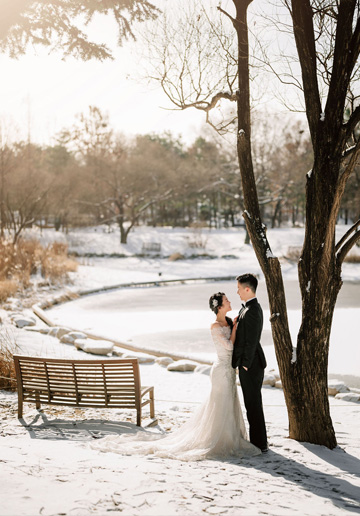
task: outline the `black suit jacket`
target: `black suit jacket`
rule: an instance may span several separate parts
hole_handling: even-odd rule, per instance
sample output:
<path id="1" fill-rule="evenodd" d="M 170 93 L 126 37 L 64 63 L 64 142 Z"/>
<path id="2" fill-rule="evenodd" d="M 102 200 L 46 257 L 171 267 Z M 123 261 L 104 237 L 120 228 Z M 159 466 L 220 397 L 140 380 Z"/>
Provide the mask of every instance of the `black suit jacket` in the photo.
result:
<path id="1" fill-rule="evenodd" d="M 241 309 L 239 313 L 238 324 L 236 332 L 232 361 L 232 368 L 246 366 L 249 370 L 255 358 L 257 355 L 264 370 L 266 367 L 266 361 L 264 353 L 260 343 L 260 339 L 263 326 L 263 313 L 261 307 L 256 298 L 246 303 L 246 307 Z"/>

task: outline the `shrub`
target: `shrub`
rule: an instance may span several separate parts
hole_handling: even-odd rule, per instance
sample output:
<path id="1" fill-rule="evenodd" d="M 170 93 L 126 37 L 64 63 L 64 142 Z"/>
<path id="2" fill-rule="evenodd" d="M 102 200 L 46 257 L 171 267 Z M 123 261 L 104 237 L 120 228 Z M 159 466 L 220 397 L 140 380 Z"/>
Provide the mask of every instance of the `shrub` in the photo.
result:
<path id="1" fill-rule="evenodd" d="M 16 292 L 17 292 L 19 285 L 17 281 L 12 279 L 8 279 L 10 280 L 4 279 L 6 280 L 0 280 L 0 302 L 2 303 L 6 301 L 9 297 L 13 297 Z"/>
<path id="2" fill-rule="evenodd" d="M 14 272 L 14 268 L 16 261 L 16 252 L 15 248 L 11 243 L 4 240 L 0 240 L 0 280 L 6 279 Z"/>
<path id="3" fill-rule="evenodd" d="M 16 390 L 16 376 L 14 363 L 13 358 L 14 353 L 18 352 L 18 347 L 14 338 L 10 333 L 8 329 L 2 328 L 0 332 L 0 389 L 5 389 Z"/>
<path id="4" fill-rule="evenodd" d="M 44 249 L 41 259 L 41 273 L 43 277 L 53 282 L 67 280 L 69 272 L 73 272 L 77 270 L 77 262 L 73 259 L 68 258 L 67 253 L 68 248 L 66 244 L 61 244 L 56 242 Z"/>
<path id="5" fill-rule="evenodd" d="M 15 267 L 16 271 L 16 275 L 19 280 L 24 287 L 28 287 L 30 284 L 30 276 L 36 273 L 38 269 L 40 261 L 40 257 L 43 249 L 38 240 L 33 239 L 29 240 L 21 239 L 15 247 L 15 253 L 16 251 L 15 260 L 16 262 Z"/>
<path id="6" fill-rule="evenodd" d="M 68 254 L 68 245 L 65 243 L 58 242 L 54 242 L 50 247 L 52 253 L 58 256 L 67 256 Z"/>
<path id="7" fill-rule="evenodd" d="M 185 256 L 179 252 L 174 252 L 176 253 L 171 254 L 168 259 L 169 261 L 173 261 L 184 260 L 185 258 Z"/>
<path id="8" fill-rule="evenodd" d="M 0 241 L 0 301 L 4 302 L 9 297 L 13 295 L 20 288 L 26 288 L 30 286 L 31 282 L 31 276 L 40 271 L 44 278 L 54 283 L 68 280 L 68 273 L 73 272 L 77 270 L 77 261 L 68 257 L 68 245 L 56 242 L 46 248 L 42 247 L 39 241 L 34 239 L 30 240 L 21 239 L 17 244 L 10 243 L 4 240 Z"/>

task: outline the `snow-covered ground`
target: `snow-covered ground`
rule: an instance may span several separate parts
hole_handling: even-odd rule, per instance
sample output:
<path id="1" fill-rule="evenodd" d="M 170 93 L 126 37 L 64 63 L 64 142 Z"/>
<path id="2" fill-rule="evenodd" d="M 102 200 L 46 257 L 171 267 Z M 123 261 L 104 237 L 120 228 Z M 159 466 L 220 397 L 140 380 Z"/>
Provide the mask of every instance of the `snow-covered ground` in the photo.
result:
<path id="1" fill-rule="evenodd" d="M 16 394 L 0 392 L 2 419 L 0 432 L 1 460 L 0 478 L 3 495 L 0 506 L 0 515 L 103 515 L 110 512 L 127 515 L 245 515 L 341 515 L 360 512 L 360 404 L 330 397 L 331 412 L 339 447 L 332 451 L 323 447 L 295 442 L 288 438 L 287 414 L 282 389 L 263 388 L 264 408 L 270 443 L 269 454 L 250 459 L 188 463 L 162 458 L 102 454 L 90 448 L 88 442 L 107 434 L 136 431 L 134 413 L 118 410 L 53 408 L 45 406 L 43 414 L 25 403 L 23 424 L 16 419 Z M 73 274 L 71 290 L 78 291 L 131 282 L 193 277 L 234 276 L 244 271 L 260 272 L 250 245 L 244 247 L 242 230 L 207 231 L 206 252 L 217 257 L 212 259 L 193 259 L 171 262 L 165 258 L 83 258 L 78 272 Z M 154 363 L 140 365 L 142 384 L 155 386 L 156 414 L 161 428 L 167 431 L 178 427 L 207 396 L 210 384 L 206 374 L 172 372 Z M 126 248 L 117 243 L 116 233 L 105 234 L 100 228 L 97 232 L 85 231 L 68 234 L 71 250 L 77 246 L 78 254 L 123 254 L 140 254 L 143 240 L 161 242 L 164 255 L 180 252 L 190 254 L 194 248 L 185 248 L 186 236 L 192 236 L 186 230 L 137 228 Z M 12 327 L 7 335 L 25 350 L 37 348 L 40 354 L 82 357 L 84 353 L 49 336 Z M 301 246 L 302 230 L 285 229 L 268 231 L 274 254 L 281 256 L 286 253 L 288 246 Z M 343 278 L 355 282 L 360 282 L 360 264 L 345 264 Z M 292 281 L 296 276 L 296 266 L 283 259 L 284 278 Z M 37 296 L 40 301 L 57 293 L 39 291 Z M 0 314 L 5 327 L 7 316 L 3 310 Z M 339 227 L 338 234 L 344 233 L 347 227 Z M 220 258 L 231 253 L 235 258 Z M 159 431 L 156 427 L 147 431 Z"/>

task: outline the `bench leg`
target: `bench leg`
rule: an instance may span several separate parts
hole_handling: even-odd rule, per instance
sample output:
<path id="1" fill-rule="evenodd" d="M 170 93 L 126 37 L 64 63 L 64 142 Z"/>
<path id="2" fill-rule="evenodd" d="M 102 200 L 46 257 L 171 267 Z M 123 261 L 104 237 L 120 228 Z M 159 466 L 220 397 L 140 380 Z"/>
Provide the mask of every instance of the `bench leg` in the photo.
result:
<path id="1" fill-rule="evenodd" d="M 18 402 L 18 419 L 22 418 L 23 414 L 23 403 L 22 399 L 19 399 Z"/>
<path id="2" fill-rule="evenodd" d="M 153 418 L 155 417 L 155 411 L 154 396 L 154 392 L 152 391 L 148 394 L 150 394 L 150 417 Z"/>
<path id="3" fill-rule="evenodd" d="M 38 411 L 41 407 L 39 394 L 36 394 L 36 408 Z"/>
<path id="4" fill-rule="evenodd" d="M 137 410 L 137 426 L 141 426 L 141 408 Z"/>

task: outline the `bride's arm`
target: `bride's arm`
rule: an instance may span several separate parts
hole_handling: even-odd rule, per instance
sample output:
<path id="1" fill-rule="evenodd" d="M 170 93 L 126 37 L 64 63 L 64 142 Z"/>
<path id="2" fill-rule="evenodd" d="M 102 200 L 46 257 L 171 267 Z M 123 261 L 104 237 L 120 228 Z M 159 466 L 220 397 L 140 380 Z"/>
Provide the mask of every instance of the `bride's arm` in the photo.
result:
<path id="1" fill-rule="evenodd" d="M 217 341 L 226 349 L 232 351 L 233 349 L 233 340 L 232 342 L 233 331 L 230 338 L 231 339 L 226 338 L 223 332 L 222 331 L 221 326 L 217 323 L 213 323 L 211 327 L 211 332 L 214 342 Z M 235 338 L 235 333 L 234 335 L 234 340 Z"/>

